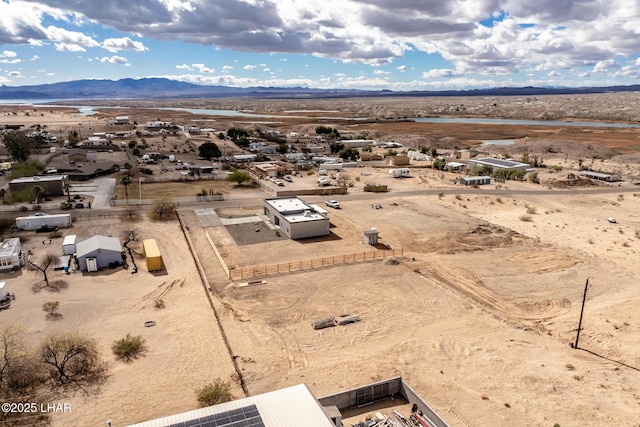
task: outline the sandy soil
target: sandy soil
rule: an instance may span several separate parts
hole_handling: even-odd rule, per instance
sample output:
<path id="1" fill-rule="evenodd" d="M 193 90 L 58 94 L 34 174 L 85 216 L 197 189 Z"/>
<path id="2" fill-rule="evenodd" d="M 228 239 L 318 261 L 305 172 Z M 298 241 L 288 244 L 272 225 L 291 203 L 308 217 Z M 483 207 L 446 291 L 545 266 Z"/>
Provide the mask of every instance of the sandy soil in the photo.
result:
<path id="1" fill-rule="evenodd" d="M 640 237 L 640 200 L 631 179 L 639 174 L 634 131 L 570 134 L 575 131 L 546 129 L 540 137 L 524 139 L 511 147 L 487 147 L 487 151 L 518 156 L 525 148 L 560 170 L 546 169 L 540 175 L 543 184 L 508 183 L 475 190 L 452 186 L 456 175 L 414 168 L 411 179 L 393 180 L 384 168 L 350 172 L 355 183 L 351 196 L 339 197 L 343 209 L 331 211 L 331 238 L 296 242 L 281 239 L 237 245 L 232 232 L 221 226 L 203 229 L 192 210 L 181 214 L 211 287 L 212 302 L 223 326 L 220 330 L 178 224 L 137 223 L 144 237 L 157 238 L 167 266 L 166 276 L 115 270 L 93 275 L 58 275 L 70 285 L 57 294 L 30 291 L 39 276 L 27 271 L 5 277 L 18 296 L 11 309 L 0 313 L 2 320 L 28 324 L 34 343 L 48 331 L 71 329 L 93 334 L 99 341 L 113 373 L 98 397 L 71 396 L 74 414 L 55 417 L 55 425 L 97 425 L 109 417 L 123 424 L 196 408 L 195 389 L 214 378 L 232 379 L 236 396 L 243 396 L 240 378 L 251 395 L 304 381 L 319 396 L 401 374 L 452 426 L 538 426 L 595 424 L 637 426 L 640 397 L 640 318 L 637 311 Z M 250 266 L 363 251 L 362 230 L 376 226 L 385 245 L 406 251 L 400 265 L 370 262 L 264 278 L 267 284 L 241 287 L 227 279 L 207 239 L 206 230 L 230 266 Z M 391 131 L 417 145 L 429 140 L 429 132 L 469 143 L 483 139 L 519 138 L 530 134 L 491 128 L 435 127 L 388 123 L 358 126 L 392 137 Z M 597 169 L 623 173 L 626 182 L 601 194 L 581 186 L 566 190 L 557 182 L 576 172 L 580 163 L 592 163 Z M 150 353 L 128 366 L 112 359 L 109 344 L 129 332 L 146 336 Z M 97 232 L 116 234 L 123 225 L 116 219 L 104 222 L 77 222 L 73 230 L 83 238 Z M 311 329 L 311 321 L 344 313 L 359 314 L 362 322 L 318 331 Z M 590 281 L 579 351 L 568 346 L 575 338 L 586 278 Z M 61 302 L 62 321 L 47 322 L 39 306 L 52 298 Z M 262 211 L 258 201 L 255 205 L 220 208 L 218 215 L 239 216 Z M 366 181 L 390 185 L 390 193 L 368 196 L 360 191 Z M 237 376 L 222 339 L 226 334 L 241 376 Z M 593 118 L 587 110 L 595 105 L 590 97 L 575 117 Z M 42 245 L 34 235 L 25 245 L 42 254 Z M 162 294 L 167 308 L 156 311 L 151 302 Z M 607 96 L 612 118 L 624 111 Z M 120 391 L 124 388 L 137 390 L 140 403 Z M 392 109 L 391 102 L 380 101 L 381 113 Z M 143 328 L 145 320 L 157 320 L 156 328 Z M 291 120 L 291 129 L 313 125 Z M 363 102 L 362 112 L 379 108 Z M 544 99 L 548 112 L 556 99 Z M 455 100 L 469 110 L 472 101 Z M 609 215 L 618 218 L 618 225 L 607 222 Z M 316 181 L 312 174 L 298 180 Z M 382 204 L 382 209 L 371 209 L 373 202 Z M 405 191 L 425 192 L 400 196 Z"/>

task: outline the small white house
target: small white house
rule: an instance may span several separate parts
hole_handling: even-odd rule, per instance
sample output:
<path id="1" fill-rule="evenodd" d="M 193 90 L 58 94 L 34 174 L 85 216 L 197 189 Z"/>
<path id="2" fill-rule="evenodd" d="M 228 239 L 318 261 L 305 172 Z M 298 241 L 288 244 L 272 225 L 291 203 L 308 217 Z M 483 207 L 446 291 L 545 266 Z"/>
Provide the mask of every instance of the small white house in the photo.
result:
<path id="1" fill-rule="evenodd" d="M 22 257 L 20 238 L 9 238 L 4 240 L 0 246 L 0 271 L 6 271 L 20 268 L 24 263 L 23 255 Z"/>
<path id="2" fill-rule="evenodd" d="M 117 238 L 100 235 L 96 235 L 77 244 L 77 248 L 76 255 L 80 270 L 90 272 L 97 271 L 101 268 L 122 264 L 122 246 Z"/>
<path id="3" fill-rule="evenodd" d="M 77 245 L 77 235 L 68 235 L 64 237 L 64 238 L 62 246 L 64 256 L 65 255 L 72 255 L 76 253 Z"/>

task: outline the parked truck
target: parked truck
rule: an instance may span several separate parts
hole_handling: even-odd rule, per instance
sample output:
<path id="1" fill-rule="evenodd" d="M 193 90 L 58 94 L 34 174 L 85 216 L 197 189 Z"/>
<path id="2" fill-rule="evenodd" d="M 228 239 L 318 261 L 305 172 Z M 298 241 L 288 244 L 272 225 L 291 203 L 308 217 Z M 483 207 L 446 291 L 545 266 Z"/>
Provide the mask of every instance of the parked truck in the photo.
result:
<path id="1" fill-rule="evenodd" d="M 30 216 L 20 217 L 16 218 L 16 229 L 20 230 L 29 231 L 44 229 L 54 229 L 64 227 L 71 227 L 71 214 L 56 214 L 54 215 Z"/>

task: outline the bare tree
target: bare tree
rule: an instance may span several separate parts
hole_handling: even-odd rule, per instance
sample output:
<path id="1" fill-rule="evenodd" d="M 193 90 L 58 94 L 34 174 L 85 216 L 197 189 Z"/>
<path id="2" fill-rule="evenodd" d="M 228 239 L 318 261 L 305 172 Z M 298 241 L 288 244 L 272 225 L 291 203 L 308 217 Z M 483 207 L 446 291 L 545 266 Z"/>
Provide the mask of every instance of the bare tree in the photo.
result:
<path id="1" fill-rule="evenodd" d="M 127 220 L 130 221 L 135 221 L 139 219 L 139 209 L 137 206 L 133 205 L 128 205 L 126 209 L 125 208 L 124 213 L 122 217 L 123 221 Z"/>
<path id="2" fill-rule="evenodd" d="M 42 365 L 38 363 L 33 354 L 28 346 L 24 328 L 16 324 L 10 324 L 3 327 L 0 331 L 0 393 L 3 395 L 22 395 L 31 393 L 44 382 L 45 378 L 43 374 Z"/>
<path id="3" fill-rule="evenodd" d="M 28 261 L 30 265 L 39 270 L 43 274 L 46 287 L 50 287 L 50 283 L 47 274 L 47 270 L 50 266 L 56 262 L 57 258 L 55 255 L 49 253 L 42 258 L 38 264 L 30 260 Z"/>
<path id="4" fill-rule="evenodd" d="M 106 363 L 102 361 L 96 340 L 80 334 L 62 333 L 50 335 L 44 339 L 40 347 L 41 357 L 51 379 L 59 385 L 93 385 L 100 382 L 106 378 L 107 370 Z"/>
<path id="5" fill-rule="evenodd" d="M 123 233 L 123 246 L 127 248 L 129 243 L 139 241 L 140 237 L 140 233 L 139 229 L 132 227 L 128 227 L 123 230 L 122 235 Z"/>
<path id="6" fill-rule="evenodd" d="M 168 198 L 164 198 L 155 200 L 151 211 L 149 214 L 152 219 L 160 220 L 164 220 L 169 219 L 175 216 L 176 209 L 178 205 L 177 203 L 173 202 Z"/>

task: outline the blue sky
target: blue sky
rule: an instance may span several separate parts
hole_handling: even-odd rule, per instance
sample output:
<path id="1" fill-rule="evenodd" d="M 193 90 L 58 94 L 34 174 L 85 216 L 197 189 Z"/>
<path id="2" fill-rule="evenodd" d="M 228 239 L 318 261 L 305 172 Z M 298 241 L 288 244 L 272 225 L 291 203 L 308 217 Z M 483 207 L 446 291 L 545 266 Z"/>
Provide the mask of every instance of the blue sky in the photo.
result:
<path id="1" fill-rule="evenodd" d="M 85 79 L 106 79 L 163 77 L 200 84 L 237 86 L 301 86 L 305 87 L 404 90 L 468 89 L 501 86 L 593 86 L 640 84 L 640 0 L 539 0 L 527 3 L 521 0 L 132 0 L 53 0 L 27 1 L 0 0 L 0 84 L 15 86 Z"/>

